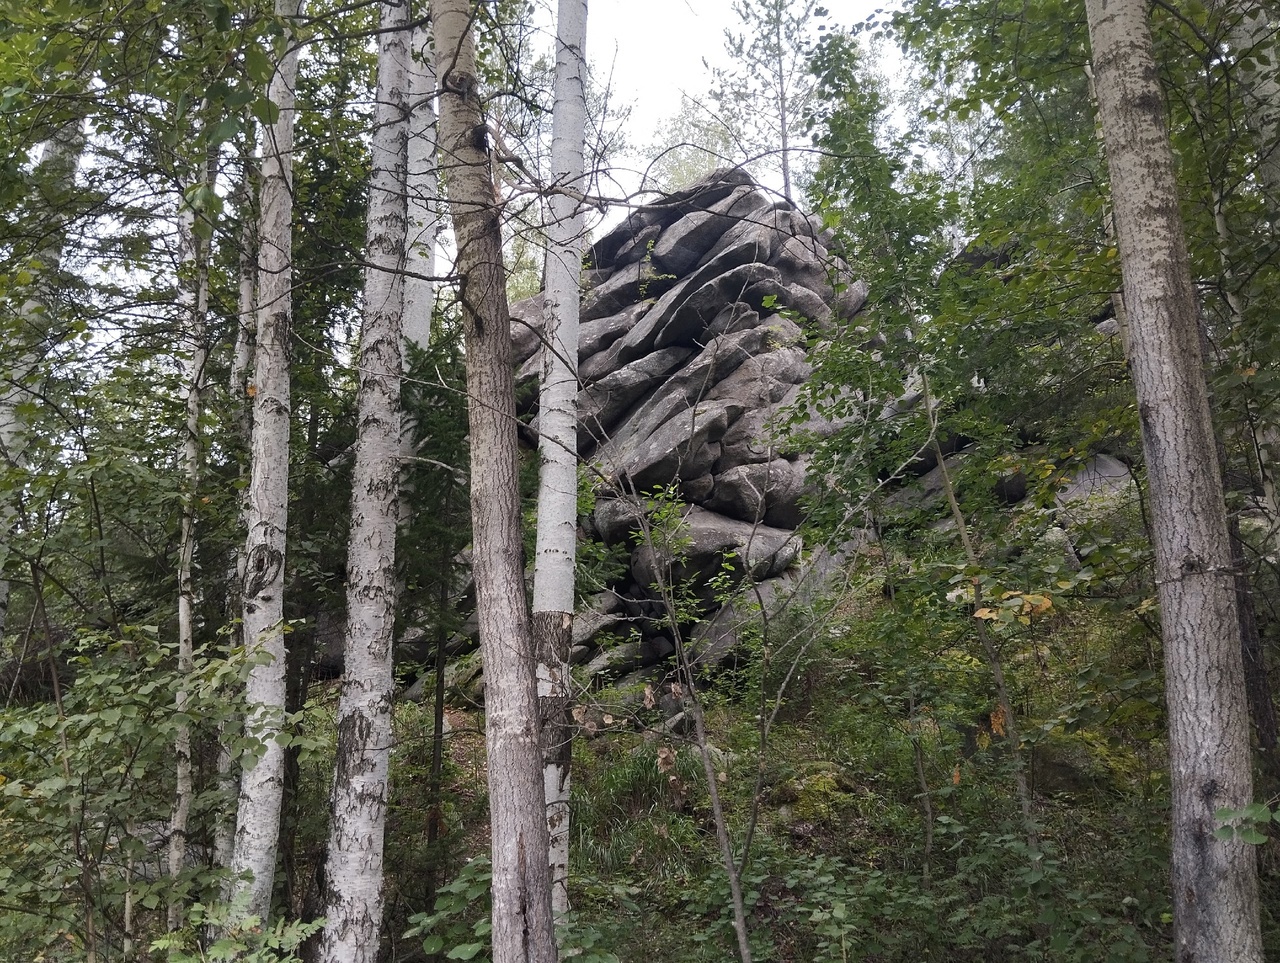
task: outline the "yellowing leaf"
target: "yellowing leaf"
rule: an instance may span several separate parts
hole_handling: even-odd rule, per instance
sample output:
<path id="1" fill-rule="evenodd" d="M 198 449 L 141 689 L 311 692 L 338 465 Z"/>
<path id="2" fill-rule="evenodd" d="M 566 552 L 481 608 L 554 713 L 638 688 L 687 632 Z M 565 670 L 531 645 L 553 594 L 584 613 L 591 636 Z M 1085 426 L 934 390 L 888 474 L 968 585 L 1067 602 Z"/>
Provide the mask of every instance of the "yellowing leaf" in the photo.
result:
<path id="1" fill-rule="evenodd" d="M 993 620 L 999 618 L 1000 613 L 996 610 L 989 607 L 984 607 L 974 611 L 974 617 L 986 620 Z"/>

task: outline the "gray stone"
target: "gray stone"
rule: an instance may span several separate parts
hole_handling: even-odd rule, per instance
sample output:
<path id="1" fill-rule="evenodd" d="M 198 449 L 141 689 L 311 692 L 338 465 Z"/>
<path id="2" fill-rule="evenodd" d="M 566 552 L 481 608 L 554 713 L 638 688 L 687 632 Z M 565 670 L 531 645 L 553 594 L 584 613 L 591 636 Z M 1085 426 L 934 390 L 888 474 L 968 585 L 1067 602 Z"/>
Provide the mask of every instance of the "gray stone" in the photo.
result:
<path id="1" fill-rule="evenodd" d="M 751 280 L 768 276 L 774 269 L 750 263 L 753 252 L 750 246 L 745 244 L 727 249 L 666 292 L 632 328 L 628 333 L 610 348 L 612 366 L 617 367 L 634 360 L 655 349 L 684 341 L 690 344 L 725 304 L 738 299 L 725 294 L 736 284 L 741 287 Z M 735 270 L 741 272 L 726 285 L 725 278 Z M 696 295 L 700 297 L 685 311 L 686 304 Z"/>
<path id="2" fill-rule="evenodd" d="M 776 269 L 757 263 L 746 263 L 714 276 L 692 291 L 657 324 L 653 343 L 656 348 L 686 342 L 698 336 L 717 315 L 726 303 L 742 300 L 754 307 L 763 305 L 763 298 L 754 296 L 757 291 L 781 290 L 782 283 Z"/>
<path id="3" fill-rule="evenodd" d="M 731 468 L 715 477 L 715 487 L 710 497 L 704 501 L 705 507 L 740 520 L 750 522 L 763 521 L 774 527 L 795 529 L 803 518 L 798 503 L 805 490 L 805 470 L 804 463 L 775 459 L 766 463 L 745 464 Z"/>
<path id="4" fill-rule="evenodd" d="M 649 586 L 657 583 L 661 574 L 669 570 L 677 581 L 698 581 L 718 572 L 728 555 L 735 554 L 738 568 L 748 577 L 759 580 L 775 576 L 787 568 L 797 558 L 801 545 L 801 539 L 794 532 L 763 525 L 754 525 L 691 505 L 684 513 L 678 534 L 680 543 L 678 557 L 666 557 L 660 545 L 642 544 L 632 554 L 632 573 L 638 584 Z"/>
<path id="5" fill-rule="evenodd" d="M 690 502 L 701 503 L 714 492 L 715 482 L 714 476 L 709 472 L 692 479 L 681 478 L 680 483 L 680 495 Z"/>
<path id="6" fill-rule="evenodd" d="M 1134 477 L 1129 467 L 1114 457 L 1106 454 L 1099 454 L 1090 458 L 1059 492 L 1057 499 L 1060 505 L 1067 505 L 1074 502 L 1086 502 L 1092 499 L 1108 500 L 1122 495 L 1134 486 Z"/>
<path id="7" fill-rule="evenodd" d="M 594 611 L 589 609 L 576 615 L 573 622 L 572 635 L 574 646 L 586 646 L 605 634 L 630 621 L 624 614 Z"/>
<path id="8" fill-rule="evenodd" d="M 513 364 L 518 367 L 536 355 L 541 344 L 544 321 L 545 295 L 540 293 L 531 297 L 516 302 L 510 306 Z"/>
<path id="9" fill-rule="evenodd" d="M 651 433 L 628 432 L 616 436 L 596 453 L 595 460 L 605 476 L 616 484 L 637 492 L 646 492 L 675 481 L 679 477 L 696 477 L 708 471 L 719 453 L 709 451 L 709 445 L 719 440 L 729 423 L 728 406 L 723 402 L 704 402 L 678 413 Z"/>
<path id="10" fill-rule="evenodd" d="M 813 372 L 803 349 L 789 347 L 758 354 L 746 360 L 733 372 L 718 383 L 709 396 L 713 399 L 737 399 L 748 409 L 781 402 L 796 385 L 803 384 Z M 766 335 L 766 348 L 770 338 Z"/>
<path id="11" fill-rule="evenodd" d="M 773 275 L 755 280 L 742 292 L 741 299 L 753 305 L 760 304 L 764 309 L 774 311 L 786 309 L 797 313 L 820 329 L 828 327 L 833 311 L 819 295 L 803 286 L 785 281 L 775 267 L 771 269 Z"/>
<path id="12" fill-rule="evenodd" d="M 657 351 L 603 377 L 578 393 L 579 430 L 579 446 L 605 440 L 611 430 L 631 407 L 665 379 L 681 364 L 693 354 L 693 348 L 677 347 Z"/>
<path id="13" fill-rule="evenodd" d="M 609 347 L 628 332 L 638 319 L 647 312 L 649 306 L 641 302 L 624 307 L 616 313 L 605 317 L 582 323 L 579 332 L 579 354 L 581 359 L 585 359 Z"/>
<path id="14" fill-rule="evenodd" d="M 772 204 L 756 187 L 745 185 L 736 189 L 726 198 L 704 210 L 691 211 L 665 229 L 653 249 L 653 257 L 667 270 L 682 276 L 697 266 L 729 228 L 758 214 Z"/>
<path id="15" fill-rule="evenodd" d="M 714 335 L 730 333 L 754 327 L 760 323 L 760 314 L 743 302 L 735 302 L 724 306 L 707 326 L 706 331 L 708 335 Z"/>
<path id="16" fill-rule="evenodd" d="M 588 662 L 582 672 L 588 681 L 602 675 L 617 675 L 641 666 L 643 647 L 641 640 L 629 640 L 603 649 Z"/>
<path id="17" fill-rule="evenodd" d="M 581 309 L 580 320 L 585 322 L 607 317 L 636 302 L 658 297 L 668 290 L 676 281 L 676 277 L 660 272 L 650 261 L 642 261 L 619 267 L 609 279 L 585 295 Z"/>
<path id="18" fill-rule="evenodd" d="M 861 310 L 865 304 L 869 295 L 869 288 L 865 281 L 853 279 L 847 275 L 837 280 L 835 298 L 831 307 L 836 317 L 842 320 L 849 320 L 855 317 Z"/>
<path id="19" fill-rule="evenodd" d="M 593 519 L 602 540 L 607 544 L 616 544 L 625 540 L 634 532 L 640 530 L 643 517 L 643 510 L 633 498 L 601 498 L 597 500 L 593 515 Z"/>
<path id="20" fill-rule="evenodd" d="M 787 450 L 790 410 L 799 398 L 801 385 L 791 387 L 777 403 L 750 408 L 729 427 L 722 439 L 722 453 L 717 470 L 724 471 L 737 465 L 771 461 Z"/>
<path id="21" fill-rule="evenodd" d="M 653 223 L 644 227 L 620 248 L 614 259 L 614 269 L 639 262 L 651 256 L 654 244 L 663 232 L 663 227 L 661 223 Z"/>

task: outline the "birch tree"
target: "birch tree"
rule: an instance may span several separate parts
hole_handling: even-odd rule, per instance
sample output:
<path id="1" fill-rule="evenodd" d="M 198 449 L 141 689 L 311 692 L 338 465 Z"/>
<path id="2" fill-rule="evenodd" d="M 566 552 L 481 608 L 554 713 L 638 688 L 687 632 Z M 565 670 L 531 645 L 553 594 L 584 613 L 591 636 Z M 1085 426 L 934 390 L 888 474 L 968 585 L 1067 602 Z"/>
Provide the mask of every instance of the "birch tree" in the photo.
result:
<path id="1" fill-rule="evenodd" d="M 234 877 L 233 896 L 244 901 L 245 914 L 268 918 L 275 869 L 284 781 L 285 752 L 280 740 L 285 710 L 285 655 L 283 611 L 289 467 L 291 282 L 292 276 L 292 160 L 294 100 L 298 53 L 296 39 L 287 31 L 281 40 L 279 64 L 267 93 L 279 113 L 266 129 L 260 195 L 257 325 L 252 380 L 249 386 L 253 404 L 249 483 L 247 499 L 242 629 L 246 647 L 255 658 L 246 683 L 246 737 L 259 748 L 246 755 L 241 776 L 231 870 Z M 276 15 L 288 24 L 301 14 L 301 0 L 277 0 Z"/>
<path id="2" fill-rule="evenodd" d="M 337 721 L 338 739 L 326 865 L 326 922 L 319 958 L 326 963 L 372 963 L 377 959 L 383 906 L 383 856 L 392 734 L 393 652 L 397 586 L 395 559 L 400 478 L 402 327 L 406 225 L 405 164 L 409 45 L 408 0 L 387 0 L 381 5 L 377 90 L 372 143 L 363 326 L 358 361 L 357 433 L 353 485 L 351 533 L 348 549 L 347 615 L 343 683 Z"/>
<path id="3" fill-rule="evenodd" d="M 572 639 L 577 528 L 577 365 L 583 226 L 582 202 L 586 108 L 585 77 L 586 0 L 560 0 L 557 24 L 557 49 L 550 186 L 543 359 L 539 409 L 540 465 L 532 626 L 538 661 L 538 685 L 543 729 L 544 781 L 549 838 L 553 909 L 557 916 L 568 910 L 569 803 L 572 728 L 569 655 Z"/>
<path id="4" fill-rule="evenodd" d="M 207 322 L 209 303 L 208 231 L 198 230 L 196 206 L 189 204 L 181 211 L 179 225 L 179 261 L 180 309 L 191 351 L 184 361 L 185 419 L 181 458 L 185 489 L 182 502 L 178 552 L 178 671 L 185 676 L 193 671 L 194 655 L 196 592 L 193 568 L 196 543 L 197 503 L 202 461 L 201 419 L 205 392 L 208 351 Z M 169 833 L 168 872 L 176 881 L 185 865 L 188 824 L 195 791 L 190 725 L 183 719 L 189 703 L 189 694 L 185 687 L 177 692 L 174 705 L 180 722 L 175 737 L 175 793 Z M 217 172 L 212 153 L 201 171 L 195 192 L 210 191 Z M 182 925 L 183 910 L 176 891 L 170 897 L 167 922 L 170 932 Z"/>
<path id="5" fill-rule="evenodd" d="M 492 938 L 494 963 L 552 963 L 557 957 L 547 870 L 547 840 L 533 653 L 521 558 L 517 434 L 510 336 L 499 216 L 471 32 L 476 12 L 467 0 L 436 0 L 432 4 L 440 95 L 440 150 L 457 245 L 457 265 L 466 349 L 474 567 L 481 652 L 485 674 L 486 741 L 492 852 Z"/>
<path id="6" fill-rule="evenodd" d="M 1255 853 L 1242 838 L 1216 836 L 1219 809 L 1243 810 L 1253 799 L 1239 625 L 1222 483 L 1218 467 L 1198 330 L 1199 319 L 1149 26 L 1144 0 L 1087 0 L 1087 12 L 1130 328 L 1131 358 L 1151 494 L 1151 514 L 1164 647 L 1173 810 L 1172 869 L 1176 959 L 1182 963 L 1259 963 L 1262 959 Z"/>
<path id="7" fill-rule="evenodd" d="M 434 104 L 436 81 L 430 26 L 422 22 L 412 29 L 411 56 L 408 65 L 408 108 L 407 171 L 408 239 L 404 285 L 404 338 L 424 350 L 429 345 L 435 300 L 436 247 L 441 227 L 439 182 L 436 158 L 436 137 L 437 119 Z"/>

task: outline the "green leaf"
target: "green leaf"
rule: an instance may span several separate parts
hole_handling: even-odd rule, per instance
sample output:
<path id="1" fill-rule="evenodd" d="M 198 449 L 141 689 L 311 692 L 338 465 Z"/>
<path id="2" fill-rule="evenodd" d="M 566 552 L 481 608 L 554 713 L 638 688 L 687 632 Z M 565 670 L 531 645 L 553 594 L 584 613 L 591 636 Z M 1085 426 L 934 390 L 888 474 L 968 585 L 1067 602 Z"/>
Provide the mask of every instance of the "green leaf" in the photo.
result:
<path id="1" fill-rule="evenodd" d="M 209 133 L 209 143 L 214 146 L 221 144 L 234 138 L 240 129 L 240 118 L 234 114 L 225 118 L 212 128 Z"/>
<path id="2" fill-rule="evenodd" d="M 458 946 L 446 954 L 446 959 L 470 960 L 477 956 L 484 948 L 484 944 L 480 943 L 471 943 Z"/>
<path id="3" fill-rule="evenodd" d="M 266 125 L 274 124 L 278 120 L 280 111 L 278 106 L 268 98 L 264 97 L 255 101 L 251 108 L 252 115 L 262 123 Z"/>
<path id="4" fill-rule="evenodd" d="M 250 79 L 261 84 L 267 83 L 272 75 L 275 66 L 272 60 L 263 48 L 257 44 L 251 44 L 245 52 L 245 70 Z"/>

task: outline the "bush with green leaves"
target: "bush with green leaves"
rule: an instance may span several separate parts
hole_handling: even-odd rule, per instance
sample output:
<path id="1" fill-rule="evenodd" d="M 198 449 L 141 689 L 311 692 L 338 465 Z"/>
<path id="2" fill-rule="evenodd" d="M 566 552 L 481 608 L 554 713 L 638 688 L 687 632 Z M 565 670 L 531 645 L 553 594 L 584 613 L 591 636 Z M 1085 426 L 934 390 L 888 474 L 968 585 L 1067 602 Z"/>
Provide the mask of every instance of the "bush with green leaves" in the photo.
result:
<path id="1" fill-rule="evenodd" d="M 410 918 L 410 927 L 404 935 L 406 939 L 421 938 L 422 951 L 433 959 L 468 961 L 475 963 L 491 963 L 491 897 L 492 865 L 487 857 L 480 856 L 469 860 L 457 876 L 437 891 L 434 912 L 416 914 Z M 581 963 L 620 963 L 619 957 L 600 946 L 602 936 L 599 930 L 570 913 L 557 924 L 561 959 L 571 959 Z"/>
<path id="2" fill-rule="evenodd" d="M 62 680 L 46 701 L 7 705 L 0 714 L 0 750 L 5 762 L 0 781 L 0 890 L 6 895 L 0 908 L 0 958 L 18 960 L 69 952 L 76 956 L 109 953 L 161 929 L 168 900 L 200 902 L 216 897 L 223 875 L 207 863 L 215 821 L 229 802 L 218 792 L 213 745 L 219 723 L 230 718 L 247 663 L 242 653 L 231 659 L 198 656 L 191 674 L 178 673 L 174 646 L 160 642 L 155 627 L 122 627 L 118 633 L 86 631 L 44 652 L 46 667 Z M 167 834 L 173 798 L 173 736 L 181 723 L 192 727 L 200 791 L 194 801 L 189 833 L 189 865 L 176 880 L 167 875 Z M 189 696 L 183 714 L 175 710 L 176 693 L 184 688 Z M 252 751 L 253 745 L 240 738 L 238 751 Z"/>

